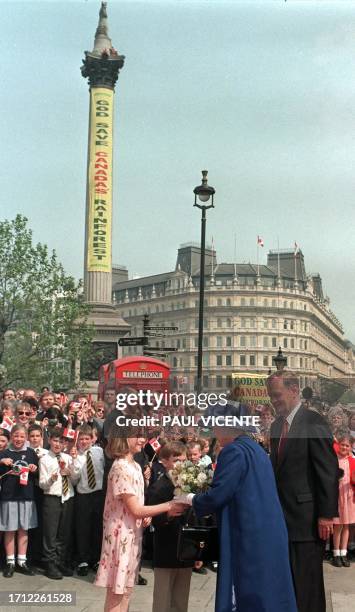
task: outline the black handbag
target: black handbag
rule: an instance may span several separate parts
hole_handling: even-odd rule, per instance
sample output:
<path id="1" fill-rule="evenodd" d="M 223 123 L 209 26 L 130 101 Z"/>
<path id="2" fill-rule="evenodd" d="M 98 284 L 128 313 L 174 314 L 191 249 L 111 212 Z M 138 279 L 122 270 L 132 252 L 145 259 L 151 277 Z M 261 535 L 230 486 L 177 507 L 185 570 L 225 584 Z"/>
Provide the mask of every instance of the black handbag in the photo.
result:
<path id="1" fill-rule="evenodd" d="M 183 562 L 204 561 L 202 562 L 219 561 L 219 544 L 217 527 L 213 526 L 192 526 L 184 525 L 180 527 L 178 539 L 178 545 L 177 556 L 179 561 Z"/>

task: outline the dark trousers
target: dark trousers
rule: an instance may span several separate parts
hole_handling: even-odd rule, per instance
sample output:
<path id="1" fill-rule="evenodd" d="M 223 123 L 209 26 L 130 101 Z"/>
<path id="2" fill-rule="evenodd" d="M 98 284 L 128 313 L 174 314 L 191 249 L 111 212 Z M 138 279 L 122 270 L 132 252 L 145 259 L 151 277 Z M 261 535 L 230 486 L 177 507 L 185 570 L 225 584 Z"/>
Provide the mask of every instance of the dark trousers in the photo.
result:
<path id="1" fill-rule="evenodd" d="M 300 612 L 326 612 L 326 602 L 324 586 L 323 569 L 324 542 L 320 541 L 316 542 L 290 542 L 289 546 L 291 567 L 295 591 L 298 610 Z"/>
<path id="2" fill-rule="evenodd" d="M 43 535 L 43 513 L 42 509 L 43 501 L 43 492 L 36 484 L 35 489 L 35 500 L 37 512 L 38 522 L 37 528 L 28 530 L 28 543 L 27 556 L 31 564 L 37 564 L 41 562 L 42 557 Z"/>
<path id="3" fill-rule="evenodd" d="M 84 494 L 77 493 L 75 497 L 75 521 L 77 562 L 82 563 L 84 562 L 94 564 L 98 562 L 100 557 L 102 541 L 104 500 L 103 491 L 102 490 Z"/>
<path id="4" fill-rule="evenodd" d="M 74 505 L 74 499 L 73 497 L 62 504 L 60 497 L 45 494 L 43 500 L 43 563 L 53 563 L 65 566 L 70 565 L 70 557 L 72 545 L 71 541 L 72 537 L 72 528 Z"/>

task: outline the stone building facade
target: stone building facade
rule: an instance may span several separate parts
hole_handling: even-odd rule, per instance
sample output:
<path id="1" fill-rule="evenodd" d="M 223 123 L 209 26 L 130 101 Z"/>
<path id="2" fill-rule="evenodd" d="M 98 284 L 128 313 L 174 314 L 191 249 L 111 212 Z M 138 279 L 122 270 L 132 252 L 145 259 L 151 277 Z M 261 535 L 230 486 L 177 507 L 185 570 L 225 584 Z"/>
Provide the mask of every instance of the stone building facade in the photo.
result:
<path id="1" fill-rule="evenodd" d="M 203 357 L 203 390 L 227 389 L 230 385 L 232 373 L 248 371 L 267 374 L 273 366 L 272 359 L 280 346 L 288 359 L 288 367 L 300 374 L 302 384 L 317 388 L 317 382 L 322 378 L 343 378 L 354 373 L 353 351 L 345 339 L 342 326 L 330 308 L 329 299 L 323 295 L 322 281 L 319 274 L 307 274 L 302 251 L 269 251 L 266 265 L 217 263 L 216 252 L 209 248 L 206 252 Z M 120 316 L 131 325 L 131 336 L 143 335 L 143 314 L 149 314 L 151 325 L 178 326 L 177 332 L 166 332 L 166 336 L 150 338 L 148 343 L 163 354 L 165 347 L 176 347 L 176 352 L 166 354 L 166 360 L 170 363 L 177 387 L 182 390 L 193 389 L 197 359 L 200 248 L 193 243 L 179 247 L 175 271 L 129 280 L 127 269 L 116 267 L 113 271 L 114 282 L 113 289 L 114 301 Z M 142 347 L 125 348 L 123 354 L 142 354 Z"/>

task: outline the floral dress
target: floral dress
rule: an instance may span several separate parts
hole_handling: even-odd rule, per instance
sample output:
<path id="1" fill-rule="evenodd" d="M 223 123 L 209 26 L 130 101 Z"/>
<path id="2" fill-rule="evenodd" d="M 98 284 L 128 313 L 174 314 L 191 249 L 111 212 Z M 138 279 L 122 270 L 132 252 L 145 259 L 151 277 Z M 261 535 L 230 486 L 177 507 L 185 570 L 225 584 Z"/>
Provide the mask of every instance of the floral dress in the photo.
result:
<path id="1" fill-rule="evenodd" d="M 123 458 L 114 461 L 108 477 L 108 481 L 103 520 L 103 538 L 100 562 L 95 582 L 95 586 L 110 587 L 115 594 L 123 594 L 129 592 L 134 586 L 140 560 L 143 529 L 142 524 L 142 519 L 135 519 L 121 499 L 122 494 L 131 494 L 136 496 L 140 504 L 144 505 L 144 483 L 141 468 L 137 463 Z"/>
<path id="2" fill-rule="evenodd" d="M 333 524 L 342 524 L 347 525 L 355 523 L 355 502 L 354 495 L 351 484 L 350 466 L 348 458 L 338 458 L 339 466 L 344 472 L 344 476 L 339 481 L 339 503 L 338 501 L 339 516 L 333 519 Z"/>

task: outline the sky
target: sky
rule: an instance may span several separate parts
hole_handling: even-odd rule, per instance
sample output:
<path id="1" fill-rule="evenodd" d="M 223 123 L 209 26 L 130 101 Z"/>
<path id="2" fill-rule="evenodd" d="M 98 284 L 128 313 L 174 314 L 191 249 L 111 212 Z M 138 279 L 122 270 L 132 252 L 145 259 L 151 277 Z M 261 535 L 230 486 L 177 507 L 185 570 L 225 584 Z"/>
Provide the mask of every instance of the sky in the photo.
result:
<path id="1" fill-rule="evenodd" d="M 207 212 L 207 240 L 214 239 L 218 263 L 234 260 L 234 234 L 237 237 L 237 262 L 255 262 L 257 234 L 265 240 L 259 263 L 265 263 L 269 248 L 292 248 L 295 241 L 302 247 L 307 273 L 319 272 L 333 311 L 343 323 L 347 337 L 355 341 L 355 242 L 353 235 L 355 228 L 355 2 L 344 0 L 229 0 L 172 0 L 156 1 L 112 0 L 108 2 L 109 34 L 116 50 L 127 57 L 115 90 L 113 262 L 128 266 L 130 277 L 173 270 L 179 244 L 200 240 L 200 213 L 194 206 L 193 188 L 201 182 L 201 169 L 209 170 L 209 182 L 216 189 L 215 208 Z M 83 269 L 89 89 L 79 70 L 86 50 L 92 50 L 100 5 L 98 0 L 0 2 L 1 40 L 1 169 L 0 218 L 11 219 L 19 212 L 27 217 L 36 239 L 56 250 L 67 272 L 79 278 Z"/>

